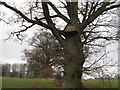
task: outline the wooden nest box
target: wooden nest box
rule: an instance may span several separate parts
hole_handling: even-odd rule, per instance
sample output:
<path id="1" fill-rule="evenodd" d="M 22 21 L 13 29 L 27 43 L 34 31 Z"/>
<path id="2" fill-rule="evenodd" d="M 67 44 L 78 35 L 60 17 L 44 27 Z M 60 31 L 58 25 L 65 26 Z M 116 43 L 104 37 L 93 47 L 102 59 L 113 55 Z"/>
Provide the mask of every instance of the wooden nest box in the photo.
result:
<path id="1" fill-rule="evenodd" d="M 67 36 L 72 36 L 77 34 L 78 33 L 74 26 L 71 24 L 67 24 L 64 30 L 64 32 L 66 35 Z"/>

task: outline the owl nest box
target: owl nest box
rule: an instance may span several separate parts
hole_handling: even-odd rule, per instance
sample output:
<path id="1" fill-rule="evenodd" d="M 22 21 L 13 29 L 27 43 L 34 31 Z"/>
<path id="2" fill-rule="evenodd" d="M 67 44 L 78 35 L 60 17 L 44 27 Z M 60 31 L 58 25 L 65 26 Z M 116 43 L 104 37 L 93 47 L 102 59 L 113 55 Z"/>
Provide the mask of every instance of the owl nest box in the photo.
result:
<path id="1" fill-rule="evenodd" d="M 72 24 L 67 24 L 64 30 L 64 33 L 68 36 L 76 35 L 78 32 Z"/>

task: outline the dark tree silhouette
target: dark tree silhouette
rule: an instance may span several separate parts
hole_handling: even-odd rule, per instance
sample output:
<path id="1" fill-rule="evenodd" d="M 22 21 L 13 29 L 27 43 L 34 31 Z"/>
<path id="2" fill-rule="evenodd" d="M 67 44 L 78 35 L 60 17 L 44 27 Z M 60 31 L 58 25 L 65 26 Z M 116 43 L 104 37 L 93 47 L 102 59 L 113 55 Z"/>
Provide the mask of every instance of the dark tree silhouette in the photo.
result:
<path id="1" fill-rule="evenodd" d="M 33 37 L 29 39 L 29 42 L 28 42 L 31 47 L 32 45 L 32 49 L 25 49 L 24 52 L 24 60 L 26 60 L 28 65 L 28 70 L 30 74 L 30 72 L 33 73 L 34 77 L 43 77 L 45 76 L 44 69 L 45 69 L 49 66 L 55 66 L 56 64 L 58 65 L 62 65 L 62 63 L 61 63 L 63 59 L 60 58 L 63 56 L 62 48 L 58 42 L 52 34 L 48 32 L 42 31 L 44 32 L 36 32 Z"/>
<path id="2" fill-rule="evenodd" d="M 10 64 L 2 64 L 2 76 L 10 77 L 8 76 L 10 76 L 10 72 L 11 66 Z"/>

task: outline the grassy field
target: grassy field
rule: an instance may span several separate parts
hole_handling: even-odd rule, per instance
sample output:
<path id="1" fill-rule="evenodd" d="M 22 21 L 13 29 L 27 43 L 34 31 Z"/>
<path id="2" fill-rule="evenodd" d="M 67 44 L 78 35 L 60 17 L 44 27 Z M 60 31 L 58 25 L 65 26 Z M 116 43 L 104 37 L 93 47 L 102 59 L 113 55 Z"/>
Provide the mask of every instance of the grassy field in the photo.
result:
<path id="1" fill-rule="evenodd" d="M 57 85 L 56 85 L 54 80 L 46 79 L 26 79 L 16 78 L 6 77 L 2 77 L 2 87 L 5 88 L 58 88 Z M 85 87 L 90 88 L 118 88 L 118 80 L 82 80 L 83 83 Z"/>
<path id="2" fill-rule="evenodd" d="M 97 79 L 93 80 L 92 79 L 90 80 L 82 80 L 83 84 L 87 87 L 96 88 L 118 88 L 118 80 L 106 80 L 108 79 L 104 80 Z"/>
<path id="3" fill-rule="evenodd" d="M 6 77 L 2 77 L 2 88 L 56 88 L 56 85 L 55 85 L 53 80 L 43 79 L 26 79 L 16 78 Z"/>

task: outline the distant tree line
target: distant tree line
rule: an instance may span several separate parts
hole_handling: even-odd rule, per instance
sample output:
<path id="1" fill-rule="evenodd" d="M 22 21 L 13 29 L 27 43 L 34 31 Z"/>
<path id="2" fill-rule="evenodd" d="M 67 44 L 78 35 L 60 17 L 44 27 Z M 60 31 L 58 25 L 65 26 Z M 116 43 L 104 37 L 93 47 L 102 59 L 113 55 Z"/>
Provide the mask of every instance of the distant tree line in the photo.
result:
<path id="1" fill-rule="evenodd" d="M 2 76 L 9 77 L 13 77 L 26 78 L 27 76 L 27 64 L 2 64 Z"/>
<path id="2" fill-rule="evenodd" d="M 50 67 L 45 68 L 43 71 L 44 71 L 41 77 L 41 74 L 40 74 L 36 76 L 33 74 L 36 74 L 32 72 L 34 71 L 28 69 L 28 65 L 26 64 L 1 64 L 0 66 L 2 66 L 2 72 L 1 76 L 5 77 L 9 77 L 24 78 L 41 78 L 39 77 L 43 78 L 43 77 L 47 78 L 52 77 L 52 78 L 56 76 L 54 75 L 56 75 L 54 70 Z M 38 72 L 36 73 L 38 74 L 40 72 L 42 72 L 40 71 Z"/>

